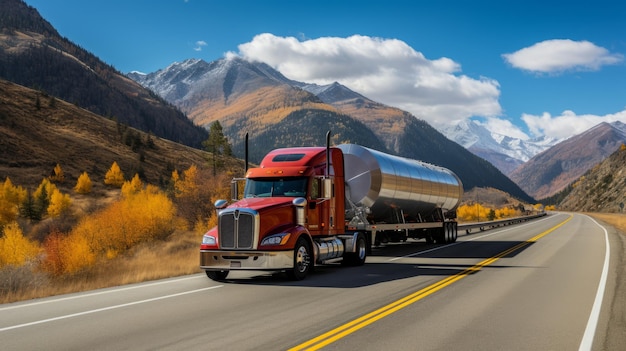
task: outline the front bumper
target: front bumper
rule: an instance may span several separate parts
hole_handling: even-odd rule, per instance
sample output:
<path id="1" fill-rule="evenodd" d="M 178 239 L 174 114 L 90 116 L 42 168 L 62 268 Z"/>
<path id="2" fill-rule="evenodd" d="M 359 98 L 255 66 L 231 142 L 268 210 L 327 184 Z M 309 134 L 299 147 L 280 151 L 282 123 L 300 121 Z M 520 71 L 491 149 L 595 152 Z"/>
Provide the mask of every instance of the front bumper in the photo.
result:
<path id="1" fill-rule="evenodd" d="M 232 251 L 210 250 L 200 250 L 200 268 L 206 270 L 281 270 L 293 268 L 294 258 L 294 254 L 293 250 L 285 251 Z"/>

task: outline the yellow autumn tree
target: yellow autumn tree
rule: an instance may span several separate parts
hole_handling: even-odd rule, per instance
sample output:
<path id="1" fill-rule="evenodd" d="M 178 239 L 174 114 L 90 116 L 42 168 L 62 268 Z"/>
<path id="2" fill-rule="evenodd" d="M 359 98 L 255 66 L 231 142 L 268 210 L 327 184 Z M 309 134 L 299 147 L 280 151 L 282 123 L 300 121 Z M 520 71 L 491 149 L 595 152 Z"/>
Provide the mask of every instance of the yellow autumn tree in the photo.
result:
<path id="1" fill-rule="evenodd" d="M 23 202 L 27 195 L 27 191 L 23 188 L 16 185 L 15 187 L 8 176 L 0 189 L 0 230 L 5 225 L 16 220 L 19 212 L 19 205 Z"/>
<path id="2" fill-rule="evenodd" d="M 458 207 L 457 212 L 457 217 L 462 221 L 487 221 L 489 215 L 490 209 L 485 207 L 480 204 L 466 204 Z"/>
<path id="3" fill-rule="evenodd" d="M 74 188 L 74 192 L 81 194 L 87 194 L 91 192 L 92 186 L 92 182 L 90 178 L 87 173 L 88 172 L 83 172 L 78 178 L 77 182 Z"/>
<path id="4" fill-rule="evenodd" d="M 6 225 L 3 231 L 4 233 L 0 239 L 0 267 L 3 267 L 7 265 L 13 265 L 18 266 L 22 265 L 27 261 L 36 257 L 40 250 L 39 246 L 35 242 L 25 238 L 17 222 L 13 222 Z"/>
<path id="5" fill-rule="evenodd" d="M 131 181 L 125 181 L 121 189 L 122 194 L 126 197 L 139 192 L 143 189 L 143 183 L 140 178 L 138 174 L 135 174 Z"/>
<path id="6" fill-rule="evenodd" d="M 178 180 L 174 182 L 175 193 L 177 197 L 192 197 L 198 193 L 198 170 L 195 165 L 191 165 L 187 170 L 183 171 L 183 176 L 178 178 Z"/>
<path id="7" fill-rule="evenodd" d="M 50 203 L 47 209 L 48 215 L 52 217 L 58 217 L 64 214 L 68 213 L 71 205 L 71 200 L 69 195 L 61 193 L 58 189 L 54 189 L 50 199 Z"/>
<path id="8" fill-rule="evenodd" d="M 121 187 L 124 183 L 125 179 L 123 173 L 120 168 L 118 164 L 114 161 L 112 165 L 105 175 L 104 183 L 108 185 L 111 185 L 117 187 Z"/>
<path id="9" fill-rule="evenodd" d="M 53 170 L 51 175 L 50 178 L 53 182 L 56 182 L 60 183 L 64 182 L 65 178 L 64 172 L 61 167 L 60 164 L 57 163 Z"/>

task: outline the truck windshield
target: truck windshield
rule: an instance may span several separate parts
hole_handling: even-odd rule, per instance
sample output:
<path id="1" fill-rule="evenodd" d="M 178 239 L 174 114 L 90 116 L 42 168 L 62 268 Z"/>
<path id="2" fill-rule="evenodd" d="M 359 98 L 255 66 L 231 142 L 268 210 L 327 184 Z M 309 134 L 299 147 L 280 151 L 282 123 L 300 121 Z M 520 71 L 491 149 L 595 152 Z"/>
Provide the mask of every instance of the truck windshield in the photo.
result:
<path id="1" fill-rule="evenodd" d="M 244 198 L 259 197 L 303 197 L 306 195 L 307 177 L 295 177 L 291 178 L 265 178 L 247 179 L 244 192 Z"/>

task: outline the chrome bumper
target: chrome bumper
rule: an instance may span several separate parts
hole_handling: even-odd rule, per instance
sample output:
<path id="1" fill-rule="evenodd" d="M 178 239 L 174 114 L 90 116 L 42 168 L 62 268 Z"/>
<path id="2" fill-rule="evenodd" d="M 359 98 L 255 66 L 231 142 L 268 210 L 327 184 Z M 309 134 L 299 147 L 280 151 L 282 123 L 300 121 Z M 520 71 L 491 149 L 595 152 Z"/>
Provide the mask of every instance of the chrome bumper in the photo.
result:
<path id="1" fill-rule="evenodd" d="M 229 251 L 207 250 L 200 250 L 200 268 L 206 270 L 280 270 L 293 268 L 294 256 L 293 250 L 285 251 Z"/>

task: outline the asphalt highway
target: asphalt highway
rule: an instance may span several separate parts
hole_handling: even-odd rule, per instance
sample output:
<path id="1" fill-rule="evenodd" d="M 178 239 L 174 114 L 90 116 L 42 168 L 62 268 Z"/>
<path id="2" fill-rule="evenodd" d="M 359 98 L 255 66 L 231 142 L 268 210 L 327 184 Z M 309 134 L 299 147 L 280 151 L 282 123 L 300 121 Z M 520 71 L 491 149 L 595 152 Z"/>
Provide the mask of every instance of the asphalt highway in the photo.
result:
<path id="1" fill-rule="evenodd" d="M 614 306 L 625 306 L 619 293 L 623 246 L 622 235 L 584 215 L 557 213 L 525 223 L 461 236 L 456 243 L 442 246 L 416 241 L 376 248 L 363 267 L 322 266 L 303 281 L 291 282 L 282 274 L 231 272 L 228 282 L 218 283 L 201 274 L 10 304 L 0 305 L 0 350 L 390 350 L 582 350 L 625 349 L 623 331 L 614 327 L 621 317 L 615 315 Z"/>

